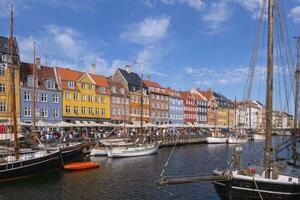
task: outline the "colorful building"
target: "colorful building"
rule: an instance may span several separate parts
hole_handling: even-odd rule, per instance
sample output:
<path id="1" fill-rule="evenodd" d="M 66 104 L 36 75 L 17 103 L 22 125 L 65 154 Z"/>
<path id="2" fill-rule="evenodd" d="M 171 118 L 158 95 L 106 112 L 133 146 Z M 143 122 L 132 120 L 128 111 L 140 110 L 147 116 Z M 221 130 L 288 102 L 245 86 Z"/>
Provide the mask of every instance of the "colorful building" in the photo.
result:
<path id="1" fill-rule="evenodd" d="M 168 112 L 169 106 L 169 96 L 167 92 L 166 88 L 162 88 L 158 83 L 148 80 L 143 81 L 148 88 L 148 89 L 150 96 L 150 122 L 154 124 L 160 125 L 161 124 L 168 124 L 169 122 L 169 110 Z"/>
<path id="2" fill-rule="evenodd" d="M 132 123 L 136 123 L 141 122 L 141 118 L 144 123 L 150 123 L 150 114 L 149 116 L 150 111 L 149 96 L 148 89 L 146 85 L 142 83 L 142 80 L 137 73 L 131 71 L 130 66 L 126 66 L 126 69 L 122 69 L 118 68 L 114 73 L 111 80 L 120 82 L 125 88 L 129 95 L 130 100 L 129 103 L 129 114 L 130 120 Z"/>
<path id="3" fill-rule="evenodd" d="M 180 125 L 184 124 L 184 105 L 183 100 L 179 92 L 169 88 L 167 88 L 167 91 L 169 95 L 169 120 L 171 123 L 172 124 L 176 124 Z"/>
<path id="4" fill-rule="evenodd" d="M 67 68 L 55 67 L 58 80 L 63 93 L 62 98 L 63 119 L 67 121 L 95 121 L 97 122 L 110 121 L 110 89 L 106 77 L 79 71 L 74 70 Z"/>
<path id="5" fill-rule="evenodd" d="M 216 126 L 217 124 L 217 123 L 218 105 L 216 100 L 213 94 L 213 92 L 212 90 L 209 90 L 205 91 L 197 91 L 200 93 L 207 99 L 207 121 L 208 125 L 212 126 Z"/>
<path id="6" fill-rule="evenodd" d="M 234 110 L 234 104 L 227 98 L 223 95 L 215 92 L 213 92 L 214 97 L 217 103 L 218 108 L 217 113 L 217 121 L 216 125 L 218 126 L 225 127 L 230 127 L 230 128 L 234 126 L 234 117 L 235 119 L 233 108 Z"/>
<path id="7" fill-rule="evenodd" d="M 7 64 L 9 60 L 9 54 L 8 56 L 9 46 L 9 39 L 5 37 L 0 36 L 0 122 L 9 122 L 12 117 L 12 97 L 13 99 L 12 92 L 12 84 L 14 80 L 15 87 L 16 110 L 17 119 L 20 120 L 20 105 L 19 101 L 20 95 L 19 87 L 20 83 L 20 66 L 19 51 L 16 39 L 14 37 L 13 44 L 13 65 Z M 15 75 L 14 79 L 12 77 L 11 72 L 14 67 Z"/>
<path id="8" fill-rule="evenodd" d="M 126 122 L 124 123 L 128 123 L 130 119 L 129 118 L 129 98 L 128 94 L 125 89 L 125 88 L 121 83 L 116 81 L 108 80 L 108 82 L 111 92 L 111 106 L 110 104 L 111 110 L 111 122 L 116 124 Z"/>
<path id="9" fill-rule="evenodd" d="M 35 95 L 35 108 L 33 108 L 33 88 L 34 84 L 33 82 L 34 78 L 33 76 L 34 64 L 25 63 L 21 63 L 20 74 L 20 103 L 21 111 L 20 113 L 21 121 L 31 123 L 35 113 L 36 121 L 40 120 L 51 123 L 59 123 L 62 119 L 62 95 L 61 90 L 58 89 L 58 84 L 55 75 L 54 68 L 45 66 L 41 66 L 39 58 L 36 62 Z"/>
<path id="10" fill-rule="evenodd" d="M 200 124 L 207 124 L 207 118 L 208 106 L 208 102 L 206 98 L 198 91 L 194 89 L 190 91 L 192 95 L 195 100 L 195 101 L 197 108 L 197 123 Z"/>
<path id="11" fill-rule="evenodd" d="M 186 91 L 184 92 L 180 92 L 180 94 L 183 100 L 184 104 L 184 122 L 188 124 L 190 123 L 195 124 L 193 123 L 197 122 L 197 108 L 195 100 L 193 96 L 190 91 Z"/>

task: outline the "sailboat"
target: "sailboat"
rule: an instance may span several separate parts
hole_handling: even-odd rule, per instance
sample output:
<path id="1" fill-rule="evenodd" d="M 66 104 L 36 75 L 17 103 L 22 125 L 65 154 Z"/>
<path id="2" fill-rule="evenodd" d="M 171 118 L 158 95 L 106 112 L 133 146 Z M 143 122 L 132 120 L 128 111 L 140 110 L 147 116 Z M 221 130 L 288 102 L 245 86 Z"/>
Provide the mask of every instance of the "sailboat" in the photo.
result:
<path id="1" fill-rule="evenodd" d="M 114 158 L 129 157 L 144 156 L 153 154 L 157 153 L 159 146 L 160 142 L 156 143 L 149 144 L 144 141 L 141 142 L 143 143 L 135 143 L 135 144 L 131 146 L 119 147 L 111 147 L 113 148 L 107 150 L 107 153 L 108 157 Z M 142 71 L 141 77 L 140 90 L 141 100 L 140 104 L 141 108 L 141 119 L 140 125 L 141 135 L 144 135 L 143 122 L 143 95 L 144 91 L 143 82 L 143 73 Z"/>
<path id="2" fill-rule="evenodd" d="M 0 182 L 17 179 L 29 176 L 55 169 L 59 169 L 61 166 L 61 156 L 60 151 L 49 152 L 45 150 L 43 151 L 38 151 L 20 155 L 19 152 L 20 152 L 18 140 L 17 128 L 16 105 L 15 80 L 15 74 L 13 54 L 14 43 L 13 30 L 12 23 L 13 25 L 13 11 L 11 5 L 10 18 L 10 30 L 9 47 L 9 51 L 8 68 L 6 69 L 10 71 L 11 84 L 12 102 L 12 124 L 14 139 L 14 155 L 2 155 L 0 165 Z"/>
<path id="3" fill-rule="evenodd" d="M 222 181 L 214 181 L 213 183 L 218 196 L 222 199 L 247 199 L 251 198 L 262 199 L 300 199 L 300 179 L 297 177 L 281 174 L 280 170 L 272 160 L 273 159 L 272 134 L 272 113 L 273 109 L 272 105 L 273 101 L 273 97 L 272 93 L 273 87 L 273 42 L 274 5 L 275 7 L 274 0 L 268 0 L 268 40 L 267 63 L 267 83 L 266 106 L 266 136 L 264 154 L 264 171 L 260 174 L 254 169 L 242 169 L 239 165 L 239 157 L 238 152 L 235 156 L 237 163 L 237 170 L 228 169 L 221 171 L 214 170 L 214 175 L 218 176 L 228 174 L 228 180 Z"/>
<path id="4" fill-rule="evenodd" d="M 274 0 L 268 0 L 268 39 L 267 62 L 267 72 L 266 117 L 266 135 L 264 151 L 264 165 L 262 170 L 252 167 L 242 168 L 240 165 L 240 157 L 241 147 L 237 147 L 228 168 L 224 170 L 213 170 L 213 176 L 207 176 L 209 177 L 194 176 L 175 178 L 161 177 L 158 182 L 159 185 L 189 183 L 203 181 L 212 181 L 213 184 L 218 195 L 222 200 L 265 199 L 300 199 L 300 181 L 299 177 L 282 173 L 278 164 L 273 160 L 274 152 L 272 145 L 272 114 L 273 108 L 272 104 L 273 99 L 272 95 L 273 87 L 273 40 L 274 6 L 275 8 Z M 295 164 L 297 156 L 296 150 L 298 126 L 298 117 L 299 85 L 296 86 L 295 116 L 295 130 L 293 134 L 293 139 L 292 144 L 294 165 Z M 296 72 L 297 72 L 299 79 L 300 72 L 299 74 L 300 64 Z M 266 1 L 263 1 L 263 10 L 266 6 Z M 261 14 L 261 18 L 263 21 L 264 10 Z M 296 83 L 299 84 L 299 80 Z"/>

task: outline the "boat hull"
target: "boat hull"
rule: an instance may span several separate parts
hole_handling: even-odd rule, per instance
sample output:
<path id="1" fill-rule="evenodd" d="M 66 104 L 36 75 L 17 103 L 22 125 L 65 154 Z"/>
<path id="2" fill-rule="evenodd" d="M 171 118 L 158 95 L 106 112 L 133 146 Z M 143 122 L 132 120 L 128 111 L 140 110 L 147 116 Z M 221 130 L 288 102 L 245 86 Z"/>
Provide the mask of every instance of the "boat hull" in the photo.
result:
<path id="1" fill-rule="evenodd" d="M 218 181 L 212 182 L 218 195 L 222 200 L 231 200 L 266 199 L 276 199 L 293 200 L 300 199 L 300 184 L 293 184 L 273 183 L 262 181 L 256 180 L 255 182 L 252 180 L 243 180 L 232 178 L 231 180 L 225 181 Z"/>
<path id="2" fill-rule="evenodd" d="M 154 145 L 148 148 L 144 148 L 138 147 L 134 148 L 134 147 L 126 149 L 122 149 L 122 148 L 117 149 L 107 150 L 107 153 L 108 157 L 115 158 L 133 157 L 144 156 L 153 154 L 157 153 L 159 145 Z"/>
<path id="3" fill-rule="evenodd" d="M 254 134 L 251 136 L 252 140 L 262 140 L 266 139 L 264 135 Z"/>
<path id="4" fill-rule="evenodd" d="M 247 139 L 240 138 L 234 137 L 229 137 L 227 141 L 228 144 L 241 144 L 247 142 Z"/>
<path id="5" fill-rule="evenodd" d="M 92 149 L 90 155 L 93 156 L 107 156 L 107 150 L 100 148 L 95 147 L 95 148 Z"/>
<path id="6" fill-rule="evenodd" d="M 48 154 L 48 155 L 44 156 L 25 160 L 14 161 L 16 162 L 2 163 L 0 166 L 0 182 L 8 181 L 35 175 L 41 173 L 56 169 L 60 169 L 62 167 L 61 156 L 59 151 Z"/>
<path id="7" fill-rule="evenodd" d="M 226 143 L 227 142 L 227 138 L 223 138 L 219 137 L 220 138 L 216 137 L 207 137 L 206 139 L 206 143 L 211 144 L 219 144 Z"/>

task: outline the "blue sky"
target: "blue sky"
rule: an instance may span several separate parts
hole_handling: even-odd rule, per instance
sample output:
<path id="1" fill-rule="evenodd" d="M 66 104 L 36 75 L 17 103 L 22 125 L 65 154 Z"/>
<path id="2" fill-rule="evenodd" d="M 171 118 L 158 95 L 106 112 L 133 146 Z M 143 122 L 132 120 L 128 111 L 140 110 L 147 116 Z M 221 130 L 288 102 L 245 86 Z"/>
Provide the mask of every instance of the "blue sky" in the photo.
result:
<path id="1" fill-rule="evenodd" d="M 33 61 L 33 40 L 37 45 L 37 51 L 42 60 L 43 64 L 47 63 L 52 66 L 63 66 L 88 71 L 91 63 L 97 63 L 97 73 L 105 75 L 111 75 L 115 68 L 137 61 L 133 67 L 138 73 L 143 68 L 145 73 L 145 77 L 150 76 L 152 80 L 159 82 L 163 86 L 169 86 L 179 90 L 197 88 L 206 89 L 211 88 L 231 98 L 241 98 L 248 68 L 250 63 L 259 11 L 262 5 L 262 0 L 14 0 L 15 16 L 15 33 L 19 43 L 22 61 Z M 290 37 L 300 35 L 300 0 L 284 0 L 285 15 L 290 33 Z M 7 37 L 9 31 L 8 0 L 0 0 L 0 34 Z M 253 93 L 260 99 L 264 94 L 262 89 Z M 263 59 L 262 49 L 259 54 Z M 256 64 L 264 65 L 264 61 Z M 259 81 L 256 79 L 256 89 Z"/>

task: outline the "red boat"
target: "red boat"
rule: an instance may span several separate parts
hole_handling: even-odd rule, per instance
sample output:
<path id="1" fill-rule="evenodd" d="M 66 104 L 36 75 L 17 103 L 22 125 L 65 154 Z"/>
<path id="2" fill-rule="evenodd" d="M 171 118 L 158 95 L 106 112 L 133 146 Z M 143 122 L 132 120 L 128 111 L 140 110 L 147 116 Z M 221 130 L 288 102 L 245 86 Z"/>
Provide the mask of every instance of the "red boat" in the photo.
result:
<path id="1" fill-rule="evenodd" d="M 99 167 L 99 163 L 95 162 L 74 162 L 69 164 L 68 164 L 64 166 L 64 169 L 71 170 L 81 170 L 86 169 L 97 168 Z"/>

